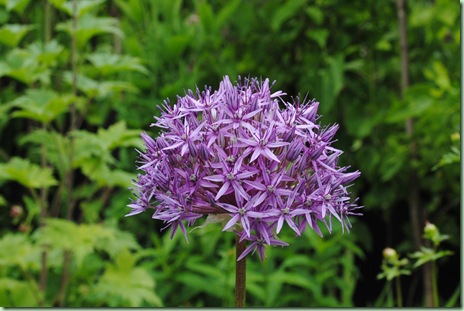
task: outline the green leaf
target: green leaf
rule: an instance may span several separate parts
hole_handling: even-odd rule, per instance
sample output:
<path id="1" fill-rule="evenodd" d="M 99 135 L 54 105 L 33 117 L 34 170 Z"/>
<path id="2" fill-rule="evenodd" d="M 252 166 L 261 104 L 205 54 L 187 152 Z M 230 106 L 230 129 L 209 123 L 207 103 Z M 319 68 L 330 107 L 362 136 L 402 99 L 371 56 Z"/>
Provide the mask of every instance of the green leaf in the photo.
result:
<path id="1" fill-rule="evenodd" d="M 84 15 L 94 10 L 95 10 L 105 2 L 105 0 L 81 0 L 77 1 L 67 1 L 56 7 L 71 16 L 76 16 L 79 18 Z M 74 5 L 75 3 L 75 7 L 74 9 Z"/>
<path id="2" fill-rule="evenodd" d="M 434 8 L 431 6 L 427 6 L 429 7 L 422 6 L 421 9 L 412 10 L 412 11 L 409 18 L 409 22 L 412 27 L 422 27 L 426 25 L 431 24 L 434 17 Z"/>
<path id="3" fill-rule="evenodd" d="M 321 114 L 325 114 L 330 113 L 334 105 L 336 100 L 344 85 L 344 56 L 341 54 L 339 54 L 334 57 L 329 57 L 327 61 L 328 67 L 320 72 L 322 83 L 322 90 L 320 100 L 321 104 L 320 106 Z"/>
<path id="4" fill-rule="evenodd" d="M 19 141 L 19 145 L 30 144 L 34 144 L 36 147 L 36 151 L 38 155 L 43 152 L 42 147 L 45 147 L 45 152 L 47 157 L 47 161 L 52 164 L 58 171 L 62 179 L 71 167 L 69 162 L 71 149 L 71 143 L 69 137 L 64 136 L 61 134 L 54 131 L 49 131 L 41 129 L 38 129 L 23 136 Z M 34 150 L 31 147 L 30 150 Z"/>
<path id="5" fill-rule="evenodd" d="M 0 127 L 1 129 L 2 122 L 3 120 L 8 121 L 10 116 L 9 115 L 9 111 L 13 106 L 14 105 L 10 102 L 11 103 L 4 103 L 6 104 L 0 103 Z"/>
<path id="6" fill-rule="evenodd" d="M 155 282 L 148 272 L 144 269 L 135 266 L 136 262 L 135 256 L 126 250 L 120 253 L 116 258 L 114 264 L 109 264 L 102 276 L 97 283 L 92 289 L 92 294 L 99 300 L 107 303 L 109 307 L 123 306 L 136 307 L 143 306 L 144 301 L 153 307 L 162 307 L 162 302 L 155 292 Z"/>
<path id="7" fill-rule="evenodd" d="M 125 250 L 140 250 L 141 247 L 136 240 L 133 234 L 129 232 L 123 231 L 115 227 L 111 227 L 107 229 L 111 232 L 110 238 L 101 239 L 97 241 L 96 248 L 104 251 L 108 253 L 111 258 L 116 258 L 118 254 L 119 254 Z"/>
<path id="8" fill-rule="evenodd" d="M 121 55 L 105 53 L 94 53 L 87 55 L 87 58 L 98 71 L 103 75 L 107 75 L 119 72 L 130 71 L 136 71 L 141 73 L 148 74 L 147 70 L 141 63 L 139 58 L 137 58 L 125 55 Z"/>
<path id="9" fill-rule="evenodd" d="M 406 90 L 404 101 L 398 101 L 391 109 L 387 116 L 386 120 L 391 123 L 402 122 L 406 119 L 421 115 L 430 108 L 433 107 L 434 99 L 430 95 L 430 85 L 426 83 L 421 84 L 416 84 L 408 88 L 407 92 Z"/>
<path id="10" fill-rule="evenodd" d="M 111 126 L 107 129 L 99 129 L 98 133 L 96 134 L 85 131 L 76 131 L 72 134 L 75 138 L 76 150 L 74 157 L 73 167 L 78 167 L 82 169 L 82 172 L 92 180 L 97 182 L 99 185 L 128 187 L 133 177 L 128 173 L 121 170 L 110 168 L 110 164 L 117 164 L 111 152 L 117 148 L 133 146 L 141 148 L 141 141 L 138 130 L 130 130 L 126 128 L 125 122 L 121 121 Z"/>
<path id="11" fill-rule="evenodd" d="M 431 261 L 435 261 L 442 257 L 449 256 L 453 254 L 453 252 L 447 250 L 443 251 L 439 251 L 437 252 L 430 248 L 422 247 L 421 246 L 421 250 L 413 253 L 414 254 L 410 254 L 410 257 L 418 260 L 414 263 L 413 268 L 416 268 L 426 263 Z"/>
<path id="12" fill-rule="evenodd" d="M 57 184 L 57 182 L 53 176 L 53 171 L 49 168 L 43 168 L 24 159 L 16 157 L 14 157 L 6 163 L 0 163 L 0 179 L 11 180 L 15 181 L 19 183 L 28 188 L 40 188 L 53 186 Z"/>
<path id="13" fill-rule="evenodd" d="M 29 45 L 27 48 L 30 51 L 34 58 L 38 60 L 42 64 L 46 67 L 50 67 L 56 65 L 59 57 L 63 54 L 65 50 L 63 46 L 59 44 L 57 40 L 51 40 L 51 41 L 44 43 L 37 41 Z"/>
<path id="14" fill-rule="evenodd" d="M 39 306 L 39 302 L 37 298 L 41 296 L 40 295 L 38 284 L 34 281 L 24 281 L 11 278 L 7 277 L 0 277 L 0 305 L 7 307 L 35 307 Z"/>
<path id="15" fill-rule="evenodd" d="M 216 27 L 220 28 L 223 27 L 226 22 L 227 21 L 232 17 L 237 10 L 241 3 L 241 0 L 235 0 L 231 1 L 227 1 L 220 10 L 217 14 L 216 19 Z"/>
<path id="16" fill-rule="evenodd" d="M 123 33 L 119 28 L 117 19 L 109 17 L 97 17 L 90 15 L 85 15 L 78 19 L 76 29 L 73 28 L 73 21 L 71 20 L 58 24 L 56 27 L 57 30 L 66 32 L 68 35 L 76 37 L 77 45 L 79 49 L 83 49 L 87 43 L 89 39 L 97 35 L 108 34 L 112 34 L 123 38 Z"/>
<path id="17" fill-rule="evenodd" d="M 195 1 L 196 10 L 197 10 L 199 17 L 199 19 L 202 25 L 204 30 L 209 31 L 216 31 L 215 26 L 214 17 L 214 13 L 210 4 L 206 1 Z"/>
<path id="18" fill-rule="evenodd" d="M 31 25 L 11 24 L 7 24 L 0 28 L 0 42 L 11 47 L 16 47 L 25 35 L 31 30 L 35 28 L 35 27 Z"/>
<path id="19" fill-rule="evenodd" d="M 270 25 L 272 30 L 275 32 L 281 29 L 282 24 L 293 16 L 302 9 L 305 5 L 307 1 L 305 0 L 296 0 L 284 2 L 284 4 L 278 7 L 277 11 L 275 11 L 272 17 Z"/>
<path id="20" fill-rule="evenodd" d="M 42 245 L 46 245 L 52 249 L 64 250 L 71 251 L 78 267 L 82 264 L 85 257 L 95 251 L 102 240 L 113 239 L 114 237 L 112 229 L 99 225 L 89 224 L 82 224 L 78 225 L 71 221 L 54 218 L 48 218 L 46 221 L 46 226 L 39 228 L 36 233 L 35 238 L 37 242 Z"/>
<path id="21" fill-rule="evenodd" d="M 24 270 L 39 271 L 40 269 L 40 255 L 41 249 L 33 245 L 25 234 L 14 234 L 8 233 L 0 239 L 0 249 L 3 249 L 0 253 L 0 267 L 3 269 L 11 268 L 17 266 Z"/>
<path id="22" fill-rule="evenodd" d="M 320 47 L 320 48 L 324 48 L 326 45 L 327 39 L 329 35 L 329 31 L 326 29 L 310 29 L 306 31 L 306 35 L 310 38 L 317 42 Z"/>
<path id="23" fill-rule="evenodd" d="M 91 98 L 95 97 L 99 98 L 103 98 L 118 94 L 123 91 L 135 93 L 139 90 L 129 82 L 117 81 L 104 81 L 100 82 L 83 75 L 79 74 L 77 76 L 77 86 L 80 91 L 84 92 L 87 96 Z M 71 85 L 72 85 L 72 72 L 65 72 L 64 77 L 64 81 Z"/>
<path id="24" fill-rule="evenodd" d="M 452 88 L 448 70 L 447 69 L 443 64 L 442 62 L 438 61 L 434 61 L 433 64 L 432 69 L 428 68 L 424 69 L 424 74 L 428 79 L 436 84 L 439 88 L 440 89 L 444 91 L 448 91 Z"/>
<path id="25" fill-rule="evenodd" d="M 459 305 L 458 300 L 461 295 L 461 290 L 460 286 L 458 286 L 453 294 L 449 299 L 444 306 L 445 308 L 454 307 L 459 307 Z"/>
<path id="26" fill-rule="evenodd" d="M 61 114 L 67 112 L 69 106 L 73 103 L 74 97 L 71 95 L 58 94 L 51 90 L 47 89 L 28 89 L 25 95 L 22 96 L 13 101 L 13 105 L 20 109 L 12 113 L 12 117 L 19 117 L 31 119 L 47 124 L 54 120 Z"/>
<path id="27" fill-rule="evenodd" d="M 210 278 L 206 278 L 202 275 L 196 273 L 188 272 L 183 273 L 175 276 L 175 282 L 179 282 L 188 288 L 192 289 L 194 293 L 199 293 L 203 292 L 214 297 L 221 298 L 225 295 L 221 290 L 218 290 L 217 281 L 219 280 L 213 280 Z"/>
<path id="28" fill-rule="evenodd" d="M 168 38 L 165 44 L 165 48 L 168 55 L 173 58 L 180 57 L 182 57 L 182 55 L 191 42 L 192 39 L 191 36 L 183 35 L 173 35 Z"/>
<path id="29" fill-rule="evenodd" d="M 64 3 L 68 0 L 48 0 L 49 3 L 57 9 L 62 10 L 63 10 L 63 7 Z"/>
<path id="30" fill-rule="evenodd" d="M 6 200 L 5 199 L 1 194 L 0 196 L 0 207 L 2 206 L 6 206 L 7 204 Z"/>
<path id="31" fill-rule="evenodd" d="M 459 164 L 461 160 L 460 154 L 460 150 L 456 147 L 452 146 L 454 147 L 451 147 L 451 151 L 443 155 L 439 162 L 432 168 L 432 170 L 436 170 L 441 167 L 444 166 L 452 164 Z"/>
<path id="32" fill-rule="evenodd" d="M 30 0 L 3 0 L 3 3 L 8 11 L 14 11 L 18 13 L 18 14 L 22 14 L 27 6 L 29 4 Z"/>
<path id="33" fill-rule="evenodd" d="M 120 147 L 142 147 L 142 141 L 140 138 L 140 131 L 127 129 L 126 123 L 124 121 L 120 121 L 105 129 L 100 128 L 97 134 L 99 139 L 104 146 L 104 148 L 109 150 L 113 150 Z"/>
<path id="34" fill-rule="evenodd" d="M 43 245 L 47 245 L 54 248 L 68 250 L 75 249 L 75 247 L 79 247 L 78 243 L 80 238 L 77 234 L 78 234 L 78 227 L 74 222 L 62 219 L 54 218 L 46 218 L 46 226 L 40 227 L 36 232 L 35 239 L 37 243 Z"/>
<path id="35" fill-rule="evenodd" d="M 317 24 L 315 25 L 319 25 L 323 22 L 324 18 L 324 14 L 320 8 L 315 6 L 311 6 L 306 8 L 305 9 L 306 14 Z"/>
<path id="36" fill-rule="evenodd" d="M 4 61 L 0 61 L 0 77 L 5 75 L 11 77 L 24 83 L 29 85 L 37 81 L 39 81 L 45 84 L 49 84 L 50 75 L 50 71 L 45 67 L 40 65 L 36 57 L 30 51 L 22 49 L 12 49 L 6 56 Z"/>

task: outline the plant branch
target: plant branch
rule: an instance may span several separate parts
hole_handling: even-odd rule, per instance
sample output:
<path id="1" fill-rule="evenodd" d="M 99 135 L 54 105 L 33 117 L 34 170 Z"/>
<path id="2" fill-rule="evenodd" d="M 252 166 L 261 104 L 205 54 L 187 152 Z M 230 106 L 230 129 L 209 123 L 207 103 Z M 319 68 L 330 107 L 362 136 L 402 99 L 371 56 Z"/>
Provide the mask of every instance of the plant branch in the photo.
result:
<path id="1" fill-rule="evenodd" d="M 71 136 L 70 143 L 69 164 L 69 169 L 65 177 L 65 181 L 67 190 L 67 198 L 66 219 L 71 220 L 72 218 L 75 203 L 73 199 L 74 181 L 74 171 L 72 165 L 74 157 L 74 153 L 75 147 L 74 140 Z M 73 13 L 72 18 L 72 25 L 73 29 L 71 37 L 71 55 L 72 77 L 72 93 L 75 98 L 77 95 L 77 44 L 76 40 L 77 24 L 77 4 L 76 0 L 72 0 L 72 9 Z M 66 250 L 64 251 L 63 266 L 60 288 L 57 299 L 58 299 L 58 306 L 63 307 L 65 303 L 66 294 L 69 282 L 70 266 L 72 255 L 70 251 Z M 70 125 L 69 132 L 72 133 L 76 128 L 76 122 L 77 116 L 76 103 L 73 103 L 70 108 Z"/>
<path id="2" fill-rule="evenodd" d="M 22 272 L 26 278 L 28 282 L 27 282 L 29 287 L 31 290 L 39 306 L 44 306 L 44 302 L 43 295 L 41 295 L 40 290 L 39 288 L 39 292 L 37 292 L 37 288 L 33 285 L 36 284 L 37 284 L 34 278 L 28 270 L 23 267 L 20 267 Z"/>
<path id="3" fill-rule="evenodd" d="M 40 284 L 39 288 L 44 298 L 45 297 L 46 287 L 48 275 L 47 265 L 47 261 L 48 253 L 46 248 L 44 248 L 41 253 L 41 266 L 40 279 L 39 284 Z M 40 197 L 39 201 L 40 211 L 39 221 L 41 227 L 45 226 L 45 220 L 47 216 L 46 204 L 47 192 L 47 188 L 43 187 L 40 190 Z M 45 144 L 43 143 L 41 147 L 41 164 L 42 168 L 45 168 L 47 164 L 46 157 L 47 157 Z M 44 299 L 39 300 L 39 305 L 43 307 Z M 47 130 L 44 124 L 44 130 Z"/>
<path id="4" fill-rule="evenodd" d="M 65 250 L 64 253 L 63 269 L 61 281 L 60 288 L 57 298 L 58 304 L 59 307 L 63 307 L 65 306 L 66 294 L 69 283 L 69 274 L 71 261 L 72 257 L 72 253 L 68 250 Z"/>
<path id="5" fill-rule="evenodd" d="M 402 298 L 401 285 L 400 278 L 399 276 L 395 278 L 396 286 L 395 285 L 396 289 L 397 303 L 397 307 L 402 307 L 403 305 Z"/>
<path id="6" fill-rule="evenodd" d="M 437 275 L 436 262 L 434 261 L 431 262 L 432 278 L 433 297 L 434 304 L 433 307 L 438 308 L 439 306 L 439 299 L 437 285 Z"/>
<path id="7" fill-rule="evenodd" d="M 244 307 L 246 298 L 246 257 L 239 260 L 241 261 L 236 261 L 236 271 L 235 292 L 235 307 Z M 240 242 L 240 237 L 238 234 L 236 237 L 236 258 L 237 260 L 246 248 L 246 241 L 244 240 Z"/>
<path id="8" fill-rule="evenodd" d="M 408 196 L 410 220 L 412 229 L 413 241 L 414 247 L 416 251 L 420 249 L 422 229 L 421 224 L 425 223 L 425 216 L 420 207 L 419 184 L 419 177 L 416 167 L 411 167 L 409 175 L 409 198 Z M 410 68 L 408 51 L 407 36 L 407 17 L 405 7 L 405 0 L 396 0 L 398 18 L 399 22 L 400 49 L 401 67 L 401 96 L 403 99 L 408 88 L 410 83 L 409 72 Z M 417 144 L 413 137 L 414 129 L 414 123 L 412 118 L 405 119 L 405 128 L 406 134 L 410 141 L 409 152 L 410 150 L 410 162 L 415 163 L 418 158 Z M 433 306 L 433 298 L 430 267 L 425 265 L 423 269 L 424 289 L 424 293 L 427 307 Z"/>
<path id="9" fill-rule="evenodd" d="M 44 40 L 45 42 L 49 42 L 51 39 L 52 20 L 51 17 L 51 6 L 49 2 L 49 0 L 45 0 L 44 9 Z"/>

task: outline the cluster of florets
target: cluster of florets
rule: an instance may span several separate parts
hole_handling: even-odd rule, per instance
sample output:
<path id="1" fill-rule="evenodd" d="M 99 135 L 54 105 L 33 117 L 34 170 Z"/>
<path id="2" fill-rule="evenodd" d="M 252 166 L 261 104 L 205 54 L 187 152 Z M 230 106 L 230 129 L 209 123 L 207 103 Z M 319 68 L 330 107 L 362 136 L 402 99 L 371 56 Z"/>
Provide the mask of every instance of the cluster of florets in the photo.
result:
<path id="1" fill-rule="evenodd" d="M 160 136 L 153 140 L 146 132 L 141 134 L 147 150 L 140 154 L 140 168 L 143 172 L 135 182 L 137 199 L 128 206 L 133 210 L 127 216 L 138 214 L 148 209 L 154 211 L 153 218 L 163 221 L 172 228 L 172 236 L 179 227 L 187 239 L 185 224 L 191 225 L 204 215 L 212 215 L 225 220 L 223 230 L 234 230 L 242 240 L 249 240 L 249 245 L 238 260 L 257 249 L 262 261 L 265 256 L 264 245 L 289 245 L 276 238 L 285 223 L 299 236 L 308 227 L 322 235 L 318 225 L 319 220 L 332 230 L 332 217 L 340 221 L 343 230 L 352 227 L 347 216 L 360 214 L 354 211 L 360 207 L 351 202 L 346 187 L 359 176 L 359 172 L 347 172 L 347 167 L 340 167 L 336 164 L 342 151 L 331 147 L 338 125 L 323 128 L 317 122 L 318 102 L 295 99 L 290 103 L 283 100 L 281 90 L 271 94 L 269 80 L 245 79 L 233 85 L 227 75 L 220 84 L 218 91 L 213 92 L 208 88 L 201 92 L 197 89 L 196 94 L 189 90 L 185 97 L 178 97 L 174 106 L 165 101 L 161 114 L 152 125 L 164 129 Z"/>

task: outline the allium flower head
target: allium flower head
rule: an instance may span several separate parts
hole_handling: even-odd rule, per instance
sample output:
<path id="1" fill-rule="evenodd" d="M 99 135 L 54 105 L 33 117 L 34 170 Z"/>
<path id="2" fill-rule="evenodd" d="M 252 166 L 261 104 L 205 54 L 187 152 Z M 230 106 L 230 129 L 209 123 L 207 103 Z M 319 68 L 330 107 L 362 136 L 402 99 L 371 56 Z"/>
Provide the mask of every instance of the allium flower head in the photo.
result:
<path id="1" fill-rule="evenodd" d="M 262 261 L 265 256 L 264 249 L 265 245 L 285 246 L 289 244 L 276 239 L 285 223 L 298 235 L 309 228 L 322 235 L 317 221 L 324 223 L 331 230 L 333 217 L 340 222 L 343 230 L 349 231 L 351 226 L 348 215 L 362 215 L 356 212 L 360 207 L 350 201 L 347 186 L 361 174 L 357 171 L 347 173 L 347 167 L 339 167 L 337 163 L 342 151 L 331 146 L 338 126 L 322 127 L 318 122 L 318 102 L 295 99 L 290 103 L 281 98 L 286 94 L 281 91 L 271 93 L 269 80 L 240 79 L 234 86 L 226 75 L 216 92 L 207 87 L 204 91 L 189 92 L 172 106 L 166 101 L 161 109 L 162 113 L 152 125 L 163 129 L 161 135 L 155 139 L 142 132 L 142 138 L 146 147 L 145 152 L 140 152 L 140 174 L 134 184 L 136 198 L 129 206 L 132 210 L 127 216 L 134 215 L 151 209 L 154 218 L 161 220 L 172 229 L 171 237 L 179 227 L 187 240 L 186 225 L 191 226 L 197 219 L 207 215 L 221 216 L 226 219 L 223 230 L 235 230 L 242 240 L 249 240 L 248 246 L 239 259 L 257 250 Z"/>

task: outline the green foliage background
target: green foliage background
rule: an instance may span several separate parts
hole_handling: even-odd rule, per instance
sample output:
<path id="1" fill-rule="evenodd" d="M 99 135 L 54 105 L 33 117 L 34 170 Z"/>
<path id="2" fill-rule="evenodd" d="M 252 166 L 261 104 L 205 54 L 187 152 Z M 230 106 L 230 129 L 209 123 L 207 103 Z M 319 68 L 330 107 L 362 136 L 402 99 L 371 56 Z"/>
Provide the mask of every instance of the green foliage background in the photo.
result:
<path id="1" fill-rule="evenodd" d="M 353 233 L 343 236 L 339 227 L 322 239 L 311 231 L 296 239 L 287 231 L 282 238 L 291 244 L 288 248 L 269 249 L 264 264 L 254 256 L 247 261 L 247 306 L 290 307 L 389 306 L 379 298 L 383 283 L 375 278 L 380 270 L 382 248 L 389 246 L 405 252 L 413 250 L 407 199 L 410 187 L 408 176 L 412 170 L 418 172 L 421 208 L 428 219 L 451 237 L 445 244 L 456 253 L 439 264 L 440 297 L 449 306 L 460 306 L 455 290 L 459 285 L 460 242 L 459 205 L 460 122 L 459 91 L 460 10 L 458 1 L 444 0 L 411 1 L 407 5 L 411 85 L 401 98 L 398 18 L 394 1 L 293 0 L 246 1 L 192 0 L 0 0 L 0 229 L 0 306 L 110 306 L 228 307 L 234 302 L 234 237 L 213 224 L 191 232 L 189 245 L 178 234 L 171 240 L 148 214 L 127 218 L 131 181 L 136 173 L 137 148 L 143 148 L 139 133 L 158 134 L 148 126 L 159 112 L 155 106 L 197 86 L 210 85 L 216 88 L 223 75 L 268 77 L 277 81 L 274 89 L 319 100 L 322 124 L 340 123 L 336 146 L 346 151 L 341 160 L 363 173 L 352 189 L 364 207 L 364 216 L 353 220 Z M 403 280 L 408 306 L 424 306 L 419 273 Z M 405 120 L 414 119 L 413 136 L 405 135 Z M 419 156 L 411 161 L 410 144 L 416 143 Z"/>

